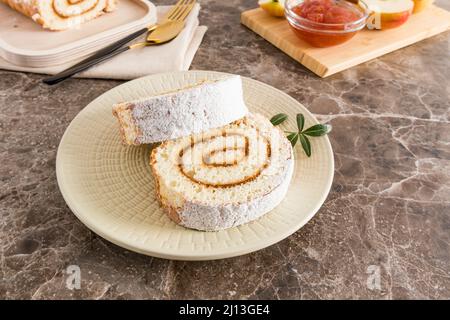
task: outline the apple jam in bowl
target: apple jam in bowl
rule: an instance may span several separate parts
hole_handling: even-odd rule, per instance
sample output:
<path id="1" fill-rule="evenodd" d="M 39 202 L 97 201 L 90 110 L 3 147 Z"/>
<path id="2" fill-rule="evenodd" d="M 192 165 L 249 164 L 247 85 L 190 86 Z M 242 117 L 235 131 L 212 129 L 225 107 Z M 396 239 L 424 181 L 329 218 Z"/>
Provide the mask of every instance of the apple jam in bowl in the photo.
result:
<path id="1" fill-rule="evenodd" d="M 357 32 L 365 27 L 368 15 L 363 8 L 359 6 L 344 0 L 287 0 L 285 6 L 285 15 L 290 25 L 295 33 L 299 38 L 316 47 L 329 47 L 343 43 L 351 39 Z"/>

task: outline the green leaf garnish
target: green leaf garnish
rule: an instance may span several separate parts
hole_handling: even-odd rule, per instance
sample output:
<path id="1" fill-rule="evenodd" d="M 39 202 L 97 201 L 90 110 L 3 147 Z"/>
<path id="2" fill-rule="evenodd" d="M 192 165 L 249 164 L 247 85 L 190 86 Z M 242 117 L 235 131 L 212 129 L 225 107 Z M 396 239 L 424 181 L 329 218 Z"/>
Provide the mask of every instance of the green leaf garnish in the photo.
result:
<path id="1" fill-rule="evenodd" d="M 305 120 L 304 115 L 300 113 L 296 115 L 296 119 L 298 130 L 298 132 L 286 131 L 284 133 L 288 133 L 287 138 L 290 142 L 293 148 L 299 140 L 306 155 L 310 158 L 312 151 L 311 144 L 307 136 L 314 137 L 319 137 L 328 134 L 332 130 L 332 126 L 329 124 L 317 124 L 310 127 L 303 131 Z M 274 116 L 270 119 L 271 123 L 275 126 L 278 125 L 287 120 L 288 116 L 285 113 L 281 113 Z"/>
<path id="2" fill-rule="evenodd" d="M 332 128 L 332 126 L 328 124 L 318 124 L 309 128 L 302 132 L 304 134 L 310 136 L 316 137 L 324 135 L 330 132 Z"/>
<path id="3" fill-rule="evenodd" d="M 299 135 L 301 144 L 303 149 L 308 157 L 312 156 L 311 155 L 311 147 L 309 139 L 303 134 L 301 134 Z"/>
<path id="4" fill-rule="evenodd" d="M 272 125 L 276 126 L 284 122 L 288 117 L 286 114 L 282 113 L 281 113 L 274 116 L 270 119 L 270 121 L 272 124 Z"/>
<path id="5" fill-rule="evenodd" d="M 299 114 L 301 113 L 297 114 L 296 118 L 297 122 L 297 125 L 299 133 L 301 133 L 304 127 L 304 124 L 305 120 L 303 114 Z"/>
<path id="6" fill-rule="evenodd" d="M 299 134 L 297 133 L 292 133 L 288 135 L 287 138 L 291 143 L 292 146 L 294 147 L 298 140 L 299 136 Z"/>

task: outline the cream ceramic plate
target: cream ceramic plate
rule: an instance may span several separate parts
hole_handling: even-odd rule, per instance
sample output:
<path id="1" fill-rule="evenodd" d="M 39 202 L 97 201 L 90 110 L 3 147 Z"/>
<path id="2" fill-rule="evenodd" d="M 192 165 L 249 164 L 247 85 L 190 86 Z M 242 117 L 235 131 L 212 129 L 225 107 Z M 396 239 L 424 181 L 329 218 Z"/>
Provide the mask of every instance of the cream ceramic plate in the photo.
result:
<path id="1" fill-rule="evenodd" d="M 13 64 L 24 67 L 46 67 L 63 64 L 69 61 L 75 60 L 85 56 L 132 33 L 156 22 L 157 18 L 156 8 L 150 1 L 130 0 L 121 0 L 116 10 L 85 23 L 81 27 L 63 31 L 52 31 L 44 29 L 30 18 L 10 9 L 7 5 L 0 2 L 0 57 Z"/>
<path id="2" fill-rule="evenodd" d="M 64 134 L 58 150 L 56 168 L 59 187 L 68 205 L 79 219 L 89 228 L 104 238 L 120 246 L 140 253 L 163 258 L 182 260 L 205 260 L 225 258 L 245 254 L 271 245 L 294 233 L 313 217 L 324 201 L 330 189 L 334 171 L 334 162 L 331 146 L 327 137 L 311 138 L 313 153 L 308 159 L 298 145 L 295 149 L 295 171 L 287 196 L 277 208 L 256 221 L 220 232 L 203 232 L 187 229 L 173 223 L 160 208 L 155 196 L 155 187 L 149 164 L 149 146 L 131 147 L 122 145 L 117 122 L 111 112 L 112 104 L 183 87 L 203 79 L 216 79 L 227 74 L 207 71 L 191 71 L 154 75 L 128 82 L 109 91 L 92 102 L 77 115 Z M 281 91 L 255 80 L 243 78 L 245 100 L 250 110 L 270 117 L 277 113 L 283 112 L 291 116 L 286 128 L 295 129 L 295 113 L 302 112 L 305 116 L 307 126 L 317 122 L 313 116 L 299 103 Z"/>

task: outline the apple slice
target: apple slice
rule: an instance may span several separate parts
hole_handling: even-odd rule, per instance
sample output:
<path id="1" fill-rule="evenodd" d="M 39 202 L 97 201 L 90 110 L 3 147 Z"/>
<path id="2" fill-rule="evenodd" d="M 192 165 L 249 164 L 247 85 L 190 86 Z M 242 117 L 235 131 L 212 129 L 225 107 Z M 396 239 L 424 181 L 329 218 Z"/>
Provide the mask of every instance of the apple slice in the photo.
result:
<path id="1" fill-rule="evenodd" d="M 411 0 L 360 0 L 359 5 L 363 8 L 368 11 L 370 15 L 368 19 L 367 25 L 369 29 L 388 29 L 398 27 L 406 22 L 411 14 L 415 3 Z"/>
<path id="2" fill-rule="evenodd" d="M 284 6 L 285 0 L 259 0 L 258 3 L 261 8 L 271 15 L 277 17 L 284 17 Z"/>
<path id="3" fill-rule="evenodd" d="M 414 7 L 413 12 L 414 14 L 420 12 L 432 4 L 434 0 L 413 0 L 414 2 Z"/>

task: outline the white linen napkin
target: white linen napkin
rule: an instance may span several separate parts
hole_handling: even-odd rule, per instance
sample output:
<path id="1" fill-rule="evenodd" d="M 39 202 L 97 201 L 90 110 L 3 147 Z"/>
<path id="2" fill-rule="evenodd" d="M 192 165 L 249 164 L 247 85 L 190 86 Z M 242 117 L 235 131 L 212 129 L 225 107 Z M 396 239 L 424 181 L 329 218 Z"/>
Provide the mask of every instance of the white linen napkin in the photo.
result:
<path id="1" fill-rule="evenodd" d="M 90 69 L 76 75 L 75 77 L 84 78 L 95 78 L 118 79 L 128 80 L 144 76 L 150 74 L 173 71 L 181 71 L 188 70 L 205 34 L 207 26 L 199 26 L 198 16 L 200 7 L 197 3 L 186 20 L 185 28 L 175 39 L 166 44 L 141 48 L 137 48 L 120 54 L 112 59 L 95 66 Z M 32 68 L 17 66 L 10 63 L 0 57 L 0 69 L 46 74 L 55 74 L 66 69 L 82 59 L 69 62 L 65 64 L 56 66 L 41 68 Z M 170 7 L 168 6 L 159 6 L 157 9 L 158 20 L 162 17 Z M 135 42 L 144 41 L 145 35 L 135 41 Z"/>

